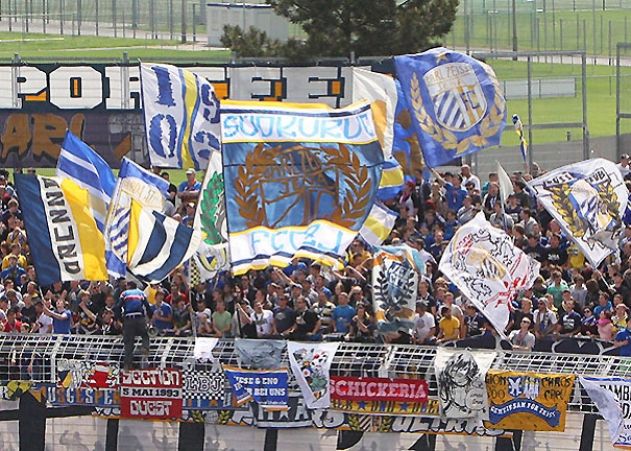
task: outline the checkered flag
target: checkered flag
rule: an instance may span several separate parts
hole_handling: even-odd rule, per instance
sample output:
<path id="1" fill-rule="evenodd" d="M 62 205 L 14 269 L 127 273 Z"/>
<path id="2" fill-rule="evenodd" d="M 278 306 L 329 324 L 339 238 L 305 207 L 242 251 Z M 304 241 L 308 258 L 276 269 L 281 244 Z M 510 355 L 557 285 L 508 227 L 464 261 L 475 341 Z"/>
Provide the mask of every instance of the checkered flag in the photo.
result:
<path id="1" fill-rule="evenodd" d="M 197 286 L 201 281 L 201 277 L 199 267 L 197 263 L 197 259 L 195 253 L 190 259 L 188 263 L 189 283 L 191 288 Z"/>

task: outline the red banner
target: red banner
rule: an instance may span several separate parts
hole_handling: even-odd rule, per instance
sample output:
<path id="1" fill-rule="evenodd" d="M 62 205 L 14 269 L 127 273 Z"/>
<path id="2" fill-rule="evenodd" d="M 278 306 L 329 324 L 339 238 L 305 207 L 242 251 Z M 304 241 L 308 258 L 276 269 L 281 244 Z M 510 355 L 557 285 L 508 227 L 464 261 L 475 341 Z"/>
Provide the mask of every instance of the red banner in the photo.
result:
<path id="1" fill-rule="evenodd" d="M 390 379 L 349 377 L 331 376 L 331 399 L 343 401 L 384 401 L 391 402 L 424 403 L 428 401 L 428 385 L 425 380 L 405 379 Z"/>
<path id="2" fill-rule="evenodd" d="M 181 417 L 183 404 L 182 395 L 182 379 L 180 370 L 174 369 L 149 369 L 145 370 L 134 370 L 122 373 L 120 387 L 121 417 L 126 418 L 157 419 L 177 419 Z"/>

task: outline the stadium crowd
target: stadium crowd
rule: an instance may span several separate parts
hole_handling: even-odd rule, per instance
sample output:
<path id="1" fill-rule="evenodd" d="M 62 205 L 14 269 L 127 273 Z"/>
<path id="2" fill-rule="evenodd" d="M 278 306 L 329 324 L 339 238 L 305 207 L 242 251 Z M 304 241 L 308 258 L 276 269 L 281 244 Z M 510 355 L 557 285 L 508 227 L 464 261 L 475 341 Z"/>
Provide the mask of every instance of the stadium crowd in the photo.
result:
<path id="1" fill-rule="evenodd" d="M 294 260 L 290 266 L 251 272 L 239 278 L 225 273 L 212 280 L 189 287 L 185 268 L 181 268 L 162 284 L 146 286 L 144 293 L 149 305 L 151 330 L 154 334 L 182 336 L 248 337 L 252 338 L 281 337 L 298 340 L 334 340 L 428 344 L 458 343 L 463 346 L 484 347 L 490 341 L 495 344 L 497 333 L 471 303 L 460 297 L 456 288 L 437 271 L 437 264 L 447 244 L 458 228 L 482 210 L 493 226 L 503 229 L 514 238 L 514 243 L 542 265 L 534 287 L 521 293 L 513 302 L 513 311 L 505 333 L 514 349 L 531 350 L 538 344 L 551 343 L 563 337 L 584 337 L 619 346 L 621 355 L 631 354 L 631 279 L 631 226 L 627 227 L 619 243 L 619 254 L 610 256 L 599 268 L 592 268 L 552 218 L 529 193 L 526 183 L 541 172 L 536 163 L 529 173 L 513 172 L 513 190 L 505 206 L 501 203 L 497 174 L 491 173 L 483 182 L 464 164 L 455 172 L 435 173 L 431 181 L 415 184 L 408 181 L 399 197 L 387 204 L 400 215 L 387 243 L 406 243 L 420 251 L 427 263 L 426 272 L 419 284 L 414 331 L 410 334 L 402 331 L 381 335 L 377 333 L 371 298 L 371 248 L 357 238 L 348 249 L 345 268 L 339 272 L 308 261 Z M 20 203 L 7 171 L 0 171 L 0 251 L 2 258 L 0 277 L 0 322 L 5 333 L 101 334 L 118 336 L 123 330 L 120 296 L 125 289 L 125 281 L 56 283 L 51 286 L 39 286 L 24 227 Z M 170 215 L 186 223 L 192 223 L 201 184 L 191 169 L 180 186 L 170 185 Z M 631 184 L 631 168 L 628 155 L 623 155 L 618 165 L 627 182 Z"/>

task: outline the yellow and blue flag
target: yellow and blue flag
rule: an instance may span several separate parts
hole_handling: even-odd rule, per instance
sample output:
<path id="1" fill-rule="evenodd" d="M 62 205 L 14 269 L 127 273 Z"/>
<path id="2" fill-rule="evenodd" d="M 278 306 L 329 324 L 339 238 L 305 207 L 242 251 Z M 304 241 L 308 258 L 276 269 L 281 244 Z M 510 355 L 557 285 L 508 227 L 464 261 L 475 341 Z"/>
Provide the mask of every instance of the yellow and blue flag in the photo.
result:
<path id="1" fill-rule="evenodd" d="M 57 163 L 56 173 L 61 179 L 72 183 L 66 183 L 67 189 L 76 189 L 76 197 L 85 198 L 87 209 L 96 223 L 101 240 L 105 230 L 105 224 L 110 201 L 115 188 L 116 179 L 108 163 L 97 153 L 85 143 L 69 131 L 67 131 Z M 106 242 L 105 257 L 109 274 L 114 277 L 119 277 L 125 274 L 124 264 L 110 250 Z"/>
<path id="2" fill-rule="evenodd" d="M 440 47 L 419 54 L 395 56 L 396 77 L 401 83 L 403 96 L 409 108 L 412 125 L 415 131 L 427 165 L 431 168 L 445 164 L 452 160 L 499 144 L 506 120 L 505 100 L 498 81 L 491 67 L 464 54 Z"/>
<path id="3" fill-rule="evenodd" d="M 31 252 L 40 283 L 45 286 L 58 281 L 85 280 L 108 280 L 105 258 L 105 241 L 90 207 L 89 192 L 70 179 L 16 174 L 15 181 L 22 205 L 28 206 L 23 211 Z"/>
<path id="4" fill-rule="evenodd" d="M 143 103 L 147 141 L 151 165 L 161 167 L 206 169 L 212 151 L 220 151 L 220 104 L 211 83 L 190 71 L 166 64 L 141 64 L 141 75 Z"/>

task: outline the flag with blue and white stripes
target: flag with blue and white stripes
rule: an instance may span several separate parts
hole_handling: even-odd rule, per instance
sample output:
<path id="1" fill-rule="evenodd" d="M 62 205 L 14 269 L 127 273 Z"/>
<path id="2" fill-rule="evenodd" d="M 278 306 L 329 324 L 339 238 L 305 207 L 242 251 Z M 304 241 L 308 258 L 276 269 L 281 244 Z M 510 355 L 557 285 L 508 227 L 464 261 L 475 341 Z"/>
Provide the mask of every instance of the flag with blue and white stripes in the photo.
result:
<path id="1" fill-rule="evenodd" d="M 112 210 L 108 219 L 106 235 L 113 252 L 124 262 L 128 261 L 128 245 L 127 238 L 129 230 L 131 217 L 131 203 L 133 199 L 144 207 L 160 212 L 164 211 L 164 204 L 168 191 L 169 183 L 161 177 L 148 171 L 127 158 L 123 158 L 116 187 L 112 199 Z"/>
<path id="2" fill-rule="evenodd" d="M 108 163 L 91 148 L 72 133 L 67 131 L 57 163 L 57 177 L 70 180 L 89 193 L 89 205 L 90 211 L 95 220 L 97 228 L 101 233 L 105 233 L 105 224 L 109 206 L 116 184 L 116 178 Z M 114 277 L 120 277 L 125 275 L 125 264 L 113 254 L 107 245 L 109 241 L 105 240 L 105 256 L 108 273 Z"/>
<path id="3" fill-rule="evenodd" d="M 201 242 L 201 233 L 180 223 L 176 220 L 156 211 L 145 208 L 138 202 L 132 199 L 129 211 L 129 224 L 126 237 L 127 245 L 126 263 L 129 269 L 133 274 L 149 283 L 158 283 L 165 279 L 175 269 L 189 259 L 198 248 Z"/>

